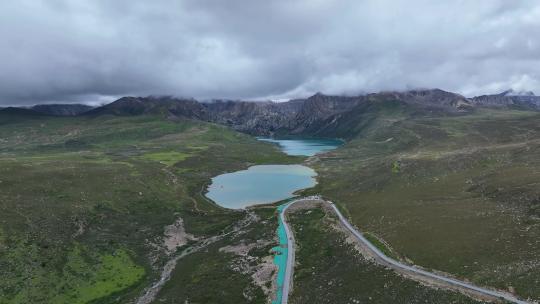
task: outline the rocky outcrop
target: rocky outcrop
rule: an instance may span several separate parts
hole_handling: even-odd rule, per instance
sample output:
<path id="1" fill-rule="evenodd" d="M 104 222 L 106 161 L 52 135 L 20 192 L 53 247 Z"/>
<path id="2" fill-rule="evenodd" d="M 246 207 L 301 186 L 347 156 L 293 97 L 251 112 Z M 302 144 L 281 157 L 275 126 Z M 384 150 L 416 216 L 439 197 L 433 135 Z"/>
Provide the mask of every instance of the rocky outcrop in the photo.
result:
<path id="1" fill-rule="evenodd" d="M 302 101 L 291 101 L 282 103 L 268 102 L 227 101 L 212 101 L 214 102 L 204 104 L 208 116 L 208 120 L 214 122 L 230 126 L 236 130 L 252 134 L 261 135 L 271 135 L 280 130 L 286 129 L 290 129 L 294 122 L 295 117 L 302 106 Z"/>
<path id="2" fill-rule="evenodd" d="M 471 101 L 461 95 L 454 93 L 445 91 L 438 89 L 428 89 L 424 90 L 413 90 L 402 92 L 385 92 L 370 94 L 367 96 L 372 100 L 380 99 L 385 100 L 394 100 L 399 101 L 422 108 L 433 109 L 437 109 L 450 112 L 466 111 L 472 107 Z"/>
<path id="3" fill-rule="evenodd" d="M 536 96 L 533 92 L 517 92 L 511 89 L 498 94 L 488 95 L 484 95 L 471 98 L 471 103 L 476 106 L 484 107 L 505 108 L 514 108 L 528 110 L 540 110 L 540 96 Z"/>
<path id="4" fill-rule="evenodd" d="M 306 99 L 298 99 L 280 103 L 272 102 L 221 101 L 216 101 L 205 104 L 210 121 L 230 126 L 236 130 L 252 134 L 269 136 L 276 135 L 315 134 L 319 128 L 323 128 L 326 121 L 330 120 L 337 115 L 350 111 L 356 106 L 366 99 L 364 96 L 349 97 L 339 96 L 327 96 L 319 93 Z"/>

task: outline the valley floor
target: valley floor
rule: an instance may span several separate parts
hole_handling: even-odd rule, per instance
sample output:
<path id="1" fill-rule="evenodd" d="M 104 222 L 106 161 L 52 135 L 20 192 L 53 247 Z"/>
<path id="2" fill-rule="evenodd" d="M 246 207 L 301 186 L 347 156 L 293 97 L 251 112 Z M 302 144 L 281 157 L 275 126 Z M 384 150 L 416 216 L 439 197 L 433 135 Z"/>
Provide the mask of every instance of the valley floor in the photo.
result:
<path id="1" fill-rule="evenodd" d="M 490 286 L 516 294 L 523 298 L 540 299 L 540 128 L 540 115 L 534 112 L 482 110 L 468 115 L 416 116 L 398 109 L 382 107 L 377 115 L 350 129 L 352 135 L 344 146 L 325 154 L 308 158 L 287 156 L 273 146 L 227 128 L 205 122 L 148 115 L 119 117 L 110 115 L 70 118 L 52 117 L 0 116 L 0 303 L 145 303 L 269 303 L 275 292 L 272 247 L 276 246 L 277 213 L 273 205 L 254 208 L 249 211 L 255 217 L 239 230 L 236 225 L 248 216 L 248 212 L 223 209 L 204 198 L 204 190 L 211 177 L 258 164 L 287 164 L 304 162 L 318 172 L 318 185 L 301 195 L 320 194 L 336 203 L 347 218 L 388 254 L 408 263 L 442 271 L 481 286 Z M 421 285 L 364 259 L 336 226 L 335 219 L 318 209 L 297 211 L 289 217 L 298 243 L 292 303 L 474 303 L 471 299 L 460 294 Z M 150 288 L 162 278 L 166 279 L 155 289 Z M 149 298 L 144 296 L 148 290 L 154 290 Z"/>

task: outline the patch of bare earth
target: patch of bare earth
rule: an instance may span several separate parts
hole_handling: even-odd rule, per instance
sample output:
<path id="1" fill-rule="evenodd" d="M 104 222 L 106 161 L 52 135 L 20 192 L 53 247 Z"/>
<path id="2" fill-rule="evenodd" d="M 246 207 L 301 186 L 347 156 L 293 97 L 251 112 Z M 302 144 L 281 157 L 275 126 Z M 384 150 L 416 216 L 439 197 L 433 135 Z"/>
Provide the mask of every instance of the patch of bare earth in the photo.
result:
<path id="1" fill-rule="evenodd" d="M 197 239 L 193 235 L 186 233 L 183 222 L 182 218 L 178 218 L 174 223 L 165 227 L 163 243 L 164 248 L 167 255 L 174 253 L 178 248 L 188 243 L 188 241 Z"/>
<path id="2" fill-rule="evenodd" d="M 150 286 L 145 289 L 139 298 L 134 302 L 137 304 L 151 304 L 163 286 L 169 279 L 176 266 L 177 262 L 184 257 L 199 251 L 220 240 L 226 237 L 240 232 L 249 225 L 257 220 L 256 215 L 250 212 L 246 212 L 246 217 L 237 223 L 227 232 L 207 238 L 196 238 L 186 233 L 183 227 L 183 221 L 179 222 L 178 220 L 173 224 L 165 227 L 175 226 L 169 230 L 173 235 L 177 234 L 171 239 L 183 239 L 178 237 L 178 230 L 184 237 L 184 239 L 188 239 L 188 236 L 192 237 L 196 242 L 180 252 L 174 251 L 168 256 L 168 260 L 162 268 L 160 278 Z M 171 241 L 170 245 L 177 244 L 179 242 Z"/>
<path id="3" fill-rule="evenodd" d="M 269 252 L 269 255 L 262 257 L 257 257 L 249 255 L 250 251 L 257 248 L 263 248 L 275 242 L 271 240 L 259 240 L 255 242 L 247 244 L 243 241 L 235 245 L 230 245 L 220 248 L 220 252 L 231 253 L 237 256 L 230 264 L 231 269 L 251 277 L 254 284 L 262 289 L 269 302 L 275 297 L 275 291 L 276 289 L 274 276 L 277 272 L 277 268 L 273 261 L 273 257 Z M 248 300 L 250 299 L 249 292 L 245 292 L 244 297 Z"/>

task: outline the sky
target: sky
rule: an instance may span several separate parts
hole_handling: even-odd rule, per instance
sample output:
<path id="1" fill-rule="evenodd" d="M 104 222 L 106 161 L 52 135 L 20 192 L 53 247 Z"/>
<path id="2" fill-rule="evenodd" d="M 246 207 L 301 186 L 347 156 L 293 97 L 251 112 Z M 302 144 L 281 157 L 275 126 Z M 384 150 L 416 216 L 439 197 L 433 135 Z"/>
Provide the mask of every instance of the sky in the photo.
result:
<path id="1" fill-rule="evenodd" d="M 387 90 L 404 90 L 416 88 L 439 88 L 468 96 L 497 93 L 507 89 L 540 91 L 540 0 L 477 0 L 473 1 L 393 0 L 158 0 L 6 0 L 0 2 L 0 105 L 25 105 L 56 102 L 100 104 L 122 96 L 170 95 L 203 99 L 226 98 L 234 99 L 279 100 L 308 96 L 317 92 L 328 94 L 350 95 Z"/>

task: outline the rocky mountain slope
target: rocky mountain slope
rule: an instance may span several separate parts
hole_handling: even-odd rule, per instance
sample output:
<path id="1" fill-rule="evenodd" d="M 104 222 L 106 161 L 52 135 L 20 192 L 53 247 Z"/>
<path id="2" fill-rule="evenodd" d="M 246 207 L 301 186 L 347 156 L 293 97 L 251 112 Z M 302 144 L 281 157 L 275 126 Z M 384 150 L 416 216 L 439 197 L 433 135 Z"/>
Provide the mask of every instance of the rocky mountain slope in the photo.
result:
<path id="1" fill-rule="evenodd" d="M 244 132 L 257 135 L 279 135 L 336 136 L 343 137 L 354 136 L 355 130 L 364 126 L 375 113 L 398 109 L 412 113 L 419 112 L 438 115 L 454 115 L 473 111 L 475 107 L 484 106 L 480 103 L 473 104 L 471 100 L 457 94 L 437 89 L 431 90 L 415 90 L 403 92 L 383 92 L 357 96 L 332 96 L 319 93 L 304 99 L 297 99 L 282 103 L 262 102 L 258 103 L 233 101 L 221 101 L 203 104 L 207 114 L 207 120 L 230 126 L 235 129 Z"/>
<path id="2" fill-rule="evenodd" d="M 207 120 L 218 123 L 230 126 L 239 131 L 259 135 L 267 135 L 272 134 L 282 129 L 291 129 L 294 124 L 295 118 L 304 105 L 303 101 L 291 101 L 282 103 L 266 102 L 225 101 L 220 100 L 202 104 L 207 114 Z"/>
<path id="3" fill-rule="evenodd" d="M 540 96 L 536 96 L 533 92 L 517 92 L 511 89 L 498 94 L 490 95 L 484 95 L 471 98 L 471 102 L 475 105 L 495 107 L 510 107 L 523 109 L 540 110 Z"/>

